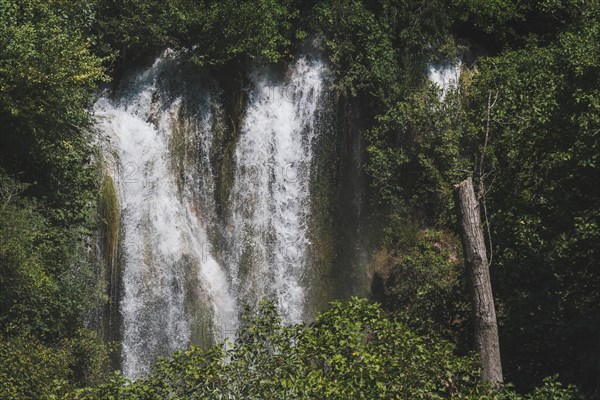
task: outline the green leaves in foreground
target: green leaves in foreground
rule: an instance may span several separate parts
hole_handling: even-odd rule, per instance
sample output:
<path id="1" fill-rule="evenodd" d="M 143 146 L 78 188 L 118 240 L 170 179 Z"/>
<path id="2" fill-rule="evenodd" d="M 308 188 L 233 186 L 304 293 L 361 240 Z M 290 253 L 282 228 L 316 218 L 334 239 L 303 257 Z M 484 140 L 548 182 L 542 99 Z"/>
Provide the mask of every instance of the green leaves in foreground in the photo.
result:
<path id="1" fill-rule="evenodd" d="M 95 332 L 81 329 L 72 338 L 59 340 L 55 343 L 49 344 L 43 343 L 31 334 L 25 334 L 15 337 L 11 337 L 0 333 L 0 398 L 4 400 L 56 399 L 65 397 L 76 388 L 85 385 L 94 385 L 107 380 L 108 351 Z"/>
<path id="2" fill-rule="evenodd" d="M 197 347 L 175 353 L 170 359 L 159 360 L 148 377 L 131 383 L 118 376 L 109 384 L 75 393 L 70 398 L 85 399 L 327 399 L 479 399 L 486 389 L 479 384 L 477 362 L 471 357 L 457 357 L 449 343 L 427 337 L 418 337 L 403 325 L 390 319 L 377 304 L 370 304 L 364 299 L 355 298 L 347 303 L 336 302 L 311 326 L 299 325 L 284 326 L 272 303 L 262 302 L 256 310 L 246 310 L 236 343 L 228 351 L 219 346 L 204 352 Z M 494 398 L 519 399 L 512 392 L 507 391 Z M 559 393 L 570 393 L 552 381 L 553 388 Z"/>

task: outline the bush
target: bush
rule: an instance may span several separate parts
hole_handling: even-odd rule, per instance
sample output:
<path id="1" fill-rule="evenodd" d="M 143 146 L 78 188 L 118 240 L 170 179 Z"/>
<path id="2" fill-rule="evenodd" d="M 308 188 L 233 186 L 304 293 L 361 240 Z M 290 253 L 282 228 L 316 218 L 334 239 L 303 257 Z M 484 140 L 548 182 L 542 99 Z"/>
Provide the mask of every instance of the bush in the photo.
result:
<path id="1" fill-rule="evenodd" d="M 543 386 L 526 396 L 517 395 L 509 386 L 493 391 L 478 381 L 479 372 L 475 358 L 455 356 L 453 347 L 448 342 L 427 336 L 419 337 L 402 324 L 392 319 L 376 304 L 370 304 L 364 299 L 354 298 L 347 303 L 336 302 L 311 325 L 283 325 L 273 303 L 263 302 L 254 310 L 246 308 L 236 342 L 228 348 L 216 346 L 206 351 L 196 347 L 176 352 L 170 358 L 158 360 L 149 376 L 132 382 L 117 374 L 109 383 L 72 392 L 66 398 L 79 400 L 132 399 L 308 399 L 480 399 L 509 400 L 576 399 L 576 393 L 573 387 L 563 388 L 555 378 L 547 379 Z"/>
<path id="2" fill-rule="evenodd" d="M 243 318 L 243 325 L 232 348 L 215 347 L 204 353 L 197 347 L 175 353 L 172 358 L 159 361 L 147 378 L 130 383 L 117 377 L 112 383 L 73 394 L 74 398 L 85 399 L 128 398 L 163 399 L 227 398 L 254 399 L 272 398 L 381 399 L 397 398 L 426 399 L 460 398 L 477 387 L 478 368 L 473 357 L 456 357 L 449 342 L 414 335 L 406 326 L 389 318 L 377 304 L 369 304 L 366 300 L 355 298 L 346 304 L 336 302 L 311 326 L 300 325 L 284 326 L 272 303 L 264 302 L 254 311 L 248 309 Z"/>
<path id="3" fill-rule="evenodd" d="M 431 229 L 419 229 L 415 222 L 404 218 L 393 218 L 390 227 L 386 229 L 387 233 L 385 243 L 373 259 L 373 295 L 390 311 L 394 311 L 410 327 L 419 333 L 439 334 L 443 337 L 459 344 L 463 347 L 470 347 L 471 330 L 469 322 L 470 318 L 470 306 L 466 289 L 460 242 L 451 232 Z M 412 229 L 407 231 L 407 227 L 413 225 Z"/>
<path id="4" fill-rule="evenodd" d="M 54 345 L 45 344 L 29 334 L 14 337 L 0 336 L 0 394 L 0 398 L 7 400 L 52 399 L 60 398 L 71 392 L 79 385 L 96 384 L 107 379 L 106 370 L 108 363 L 108 354 L 105 347 L 93 332 L 82 330 L 72 339 L 60 341 Z"/>

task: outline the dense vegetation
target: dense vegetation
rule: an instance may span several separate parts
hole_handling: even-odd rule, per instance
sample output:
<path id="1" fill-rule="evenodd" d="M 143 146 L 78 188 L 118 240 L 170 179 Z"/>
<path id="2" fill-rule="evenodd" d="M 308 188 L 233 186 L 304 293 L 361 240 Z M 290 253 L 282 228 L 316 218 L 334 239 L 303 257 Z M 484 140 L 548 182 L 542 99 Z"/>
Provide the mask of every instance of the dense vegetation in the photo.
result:
<path id="1" fill-rule="evenodd" d="M 71 395 L 77 399 L 131 398 L 136 399 L 196 399 L 215 398 L 264 399 L 275 398 L 298 399 L 314 398 L 339 399 L 440 399 L 444 398 L 479 399 L 488 392 L 487 388 L 477 383 L 478 371 L 476 359 L 469 357 L 459 357 L 453 354 L 453 346 L 442 340 L 417 336 L 403 324 L 388 318 L 378 306 L 354 297 L 348 304 L 335 303 L 312 325 L 283 326 L 273 304 L 264 302 L 254 311 L 246 310 L 243 319 L 243 326 L 234 345 L 227 350 L 218 345 L 207 352 L 195 347 L 175 353 L 171 359 L 160 360 L 148 377 L 129 383 L 118 376 L 109 383 L 93 389 L 81 390 Z M 574 388 L 564 388 L 550 379 L 526 399 L 571 399 L 575 394 Z M 521 399 L 510 390 L 502 389 L 492 394 L 495 399 Z"/>
<path id="2" fill-rule="evenodd" d="M 195 397 L 283 398 L 476 398 L 486 389 L 478 382 L 469 328 L 469 311 L 453 210 L 452 186 L 471 174 L 475 179 L 484 205 L 505 372 L 518 391 L 533 391 L 530 399 L 575 398 L 574 391 L 544 377 L 558 374 L 557 381 L 577 385 L 584 397 L 600 396 L 600 9 L 599 0 L 431 0 L 211 1 L 189 0 L 0 0 L 0 398 L 15 399 L 66 397 L 82 398 L 182 398 Z M 373 255 L 374 295 L 386 311 L 358 300 L 333 306 L 315 325 L 283 327 L 269 304 L 248 315 L 237 342 L 226 355 L 219 346 L 205 353 L 193 348 L 158 363 L 150 376 L 133 384 L 108 377 L 110 349 L 95 332 L 96 310 L 105 297 L 90 250 L 97 231 L 97 197 L 101 189 L 92 142 L 86 129 L 91 120 L 88 110 L 98 85 L 111 79 L 116 85 L 124 69 L 143 62 L 168 46 L 185 50 L 182 56 L 198 68 L 243 73 L 250 62 L 284 63 L 309 42 L 329 58 L 339 96 L 356 102 L 365 109 L 368 163 L 364 166 L 373 189 L 372 203 L 384 223 L 379 250 Z M 444 96 L 425 78 L 427 64 L 463 60 L 460 84 Z M 503 388 L 496 398 L 517 399 L 518 394 Z"/>

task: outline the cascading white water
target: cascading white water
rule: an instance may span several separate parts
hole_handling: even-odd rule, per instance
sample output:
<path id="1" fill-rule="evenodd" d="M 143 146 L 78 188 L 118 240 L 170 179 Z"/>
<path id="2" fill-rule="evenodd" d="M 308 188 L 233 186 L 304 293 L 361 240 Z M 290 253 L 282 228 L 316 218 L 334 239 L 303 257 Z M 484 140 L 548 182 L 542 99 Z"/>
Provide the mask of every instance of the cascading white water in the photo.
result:
<path id="1" fill-rule="evenodd" d="M 244 303 L 254 304 L 262 297 L 274 299 L 286 323 L 303 320 L 307 299 L 304 278 L 307 268 L 310 175 L 313 139 L 318 134 L 314 123 L 321 100 L 325 67 L 322 62 L 303 57 L 291 66 L 285 79 L 271 80 L 265 71 L 255 73 L 233 161 L 235 166 L 228 204 L 221 205 L 228 215 L 217 217 L 215 200 L 216 185 L 210 154 L 223 151 L 213 141 L 215 122 L 220 119 L 211 112 L 219 92 L 177 81 L 172 54 L 168 51 L 148 69 L 123 85 L 116 100 L 105 94 L 95 105 L 96 125 L 107 162 L 107 171 L 116 182 L 121 212 L 121 264 L 124 295 L 121 300 L 123 372 L 128 378 L 135 378 L 144 374 L 157 356 L 167 354 L 195 342 L 209 343 L 235 333 L 240 305 Z M 208 231 L 222 236 L 216 248 L 209 242 Z M 199 337 L 198 330 L 204 330 L 211 338 Z M 197 325 L 209 323 L 208 329 Z"/>
<path id="2" fill-rule="evenodd" d="M 285 322 L 298 322 L 302 320 L 305 303 L 305 289 L 302 282 L 306 267 L 306 256 L 308 242 L 309 194 L 310 171 L 313 140 L 316 134 L 314 121 L 321 97 L 325 67 L 322 62 L 302 57 L 293 65 L 286 82 L 275 82 L 269 79 L 269 74 L 255 74 L 254 79 L 254 90 L 251 94 L 236 153 L 236 172 L 230 198 L 231 207 L 230 258 L 235 288 L 243 299 L 251 302 L 264 297 L 275 299 Z"/>
<path id="3" fill-rule="evenodd" d="M 454 89 L 458 86 L 461 72 L 462 62 L 459 60 L 452 61 L 454 62 L 438 65 L 429 65 L 427 74 L 430 81 L 434 83 L 440 89 L 440 97 L 443 101 L 449 91 Z"/>
<path id="4" fill-rule="evenodd" d="M 189 302 L 210 303 L 214 321 L 230 321 L 236 318 L 235 299 L 230 295 L 226 273 L 206 250 L 208 241 L 202 221 L 192 208 L 189 191 L 179 194 L 175 175 L 171 163 L 170 142 L 182 100 L 161 101 L 157 82 L 166 60 L 163 56 L 147 71 L 139 76 L 125 90 L 119 101 L 112 101 L 105 96 L 94 105 L 98 128 L 105 140 L 105 156 L 114 160 L 109 167 L 117 183 L 122 213 L 123 282 L 124 296 L 121 302 L 123 321 L 122 349 L 124 374 L 132 379 L 145 373 L 156 356 L 166 354 L 189 344 L 191 334 Z M 198 131 L 207 135 L 210 130 L 207 124 Z M 214 323 L 217 328 L 223 324 Z"/>

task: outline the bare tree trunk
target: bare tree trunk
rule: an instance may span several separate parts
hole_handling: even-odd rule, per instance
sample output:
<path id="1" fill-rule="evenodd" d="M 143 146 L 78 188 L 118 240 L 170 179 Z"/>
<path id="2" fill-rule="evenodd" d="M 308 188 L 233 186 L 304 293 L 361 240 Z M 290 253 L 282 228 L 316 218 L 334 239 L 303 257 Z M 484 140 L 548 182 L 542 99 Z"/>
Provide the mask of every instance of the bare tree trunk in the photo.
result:
<path id="1" fill-rule="evenodd" d="M 474 332 L 477 349 L 481 357 L 482 369 L 482 379 L 495 387 L 503 382 L 497 323 L 489 272 L 489 268 L 478 202 L 475 196 L 472 179 L 469 178 L 455 186 L 456 209 L 460 227 L 465 263 L 470 280 L 474 323 Z"/>

